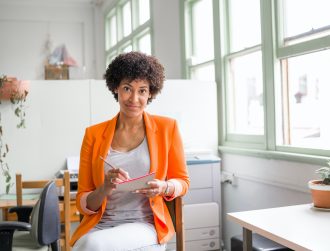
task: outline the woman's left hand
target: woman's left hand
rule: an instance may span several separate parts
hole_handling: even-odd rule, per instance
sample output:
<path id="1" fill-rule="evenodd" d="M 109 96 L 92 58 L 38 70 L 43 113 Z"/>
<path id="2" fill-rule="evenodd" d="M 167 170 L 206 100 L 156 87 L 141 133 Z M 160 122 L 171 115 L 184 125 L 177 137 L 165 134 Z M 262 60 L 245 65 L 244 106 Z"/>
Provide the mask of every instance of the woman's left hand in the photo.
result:
<path id="1" fill-rule="evenodd" d="M 135 193 L 145 194 L 146 196 L 151 198 L 159 195 L 163 195 L 165 191 L 167 186 L 166 181 L 158 180 L 159 179 L 155 179 L 151 181 L 150 181 L 147 183 L 149 187 L 147 188 L 136 190 Z"/>

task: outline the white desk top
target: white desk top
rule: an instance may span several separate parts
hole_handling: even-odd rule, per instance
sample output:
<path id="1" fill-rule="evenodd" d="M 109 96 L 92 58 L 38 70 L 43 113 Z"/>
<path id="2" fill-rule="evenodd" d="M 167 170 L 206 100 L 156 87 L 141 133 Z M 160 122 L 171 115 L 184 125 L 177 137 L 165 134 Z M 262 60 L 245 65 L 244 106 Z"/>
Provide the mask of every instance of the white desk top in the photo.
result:
<path id="1" fill-rule="evenodd" d="M 228 218 L 239 224 L 243 227 L 290 248 L 296 250 L 306 250 L 321 251 L 330 250 L 330 211 L 322 211 L 314 209 L 311 204 L 306 204 L 302 205 L 299 205 L 275 208 L 257 210 L 231 213 L 228 213 Z"/>

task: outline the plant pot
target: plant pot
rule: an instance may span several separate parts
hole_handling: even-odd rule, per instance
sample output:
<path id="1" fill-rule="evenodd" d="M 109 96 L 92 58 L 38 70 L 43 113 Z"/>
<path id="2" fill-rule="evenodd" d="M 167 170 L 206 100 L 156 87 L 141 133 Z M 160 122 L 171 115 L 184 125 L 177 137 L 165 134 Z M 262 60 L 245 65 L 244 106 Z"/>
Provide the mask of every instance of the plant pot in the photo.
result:
<path id="1" fill-rule="evenodd" d="M 3 100 L 8 100 L 12 98 L 17 99 L 21 99 L 25 98 L 26 95 L 25 92 L 28 92 L 29 88 L 29 81 L 18 80 L 15 78 L 8 78 L 8 81 L 3 83 L 3 85 L 0 89 L 0 99 Z"/>
<path id="2" fill-rule="evenodd" d="M 328 185 L 322 184 L 322 180 L 312 180 L 308 182 L 308 185 L 311 190 L 312 197 L 313 201 L 315 207 L 324 208 L 330 208 L 330 185 Z"/>

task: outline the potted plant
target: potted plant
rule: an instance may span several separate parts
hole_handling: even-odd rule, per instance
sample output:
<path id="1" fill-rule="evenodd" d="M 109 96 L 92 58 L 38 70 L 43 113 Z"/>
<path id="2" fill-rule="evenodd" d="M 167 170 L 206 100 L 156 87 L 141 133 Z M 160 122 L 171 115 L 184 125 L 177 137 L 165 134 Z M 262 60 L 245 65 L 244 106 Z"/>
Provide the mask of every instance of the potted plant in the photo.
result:
<path id="1" fill-rule="evenodd" d="M 325 208 L 330 209 L 330 160 L 329 162 L 328 160 L 327 165 L 329 165 L 316 170 L 316 174 L 317 173 L 321 176 L 321 180 L 313 180 L 309 181 L 308 185 L 311 190 L 314 207 L 319 208 Z"/>
<path id="2" fill-rule="evenodd" d="M 3 74 L 0 78 L 0 105 L 4 102 L 9 102 L 13 105 L 14 109 L 14 114 L 19 120 L 16 128 L 25 128 L 25 103 L 28 92 L 29 82 L 20 80 L 14 77 L 8 77 Z M 0 165 L 2 174 L 5 180 L 5 189 L 7 194 L 9 193 L 10 189 L 14 184 L 11 177 L 9 166 L 6 160 L 7 155 L 9 151 L 9 145 L 3 141 L 3 129 L 1 107 L 0 108 Z"/>

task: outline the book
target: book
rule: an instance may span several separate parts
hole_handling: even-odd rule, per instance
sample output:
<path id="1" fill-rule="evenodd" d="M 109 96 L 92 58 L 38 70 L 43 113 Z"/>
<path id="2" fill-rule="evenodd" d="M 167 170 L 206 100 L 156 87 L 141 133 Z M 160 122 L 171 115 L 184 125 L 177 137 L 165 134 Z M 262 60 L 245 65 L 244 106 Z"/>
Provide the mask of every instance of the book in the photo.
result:
<path id="1" fill-rule="evenodd" d="M 135 178 L 129 179 L 125 181 L 118 183 L 116 187 L 116 191 L 134 191 L 138 189 L 146 188 L 148 187 L 147 182 L 151 181 L 153 180 L 155 176 L 155 172 L 154 172 Z"/>

